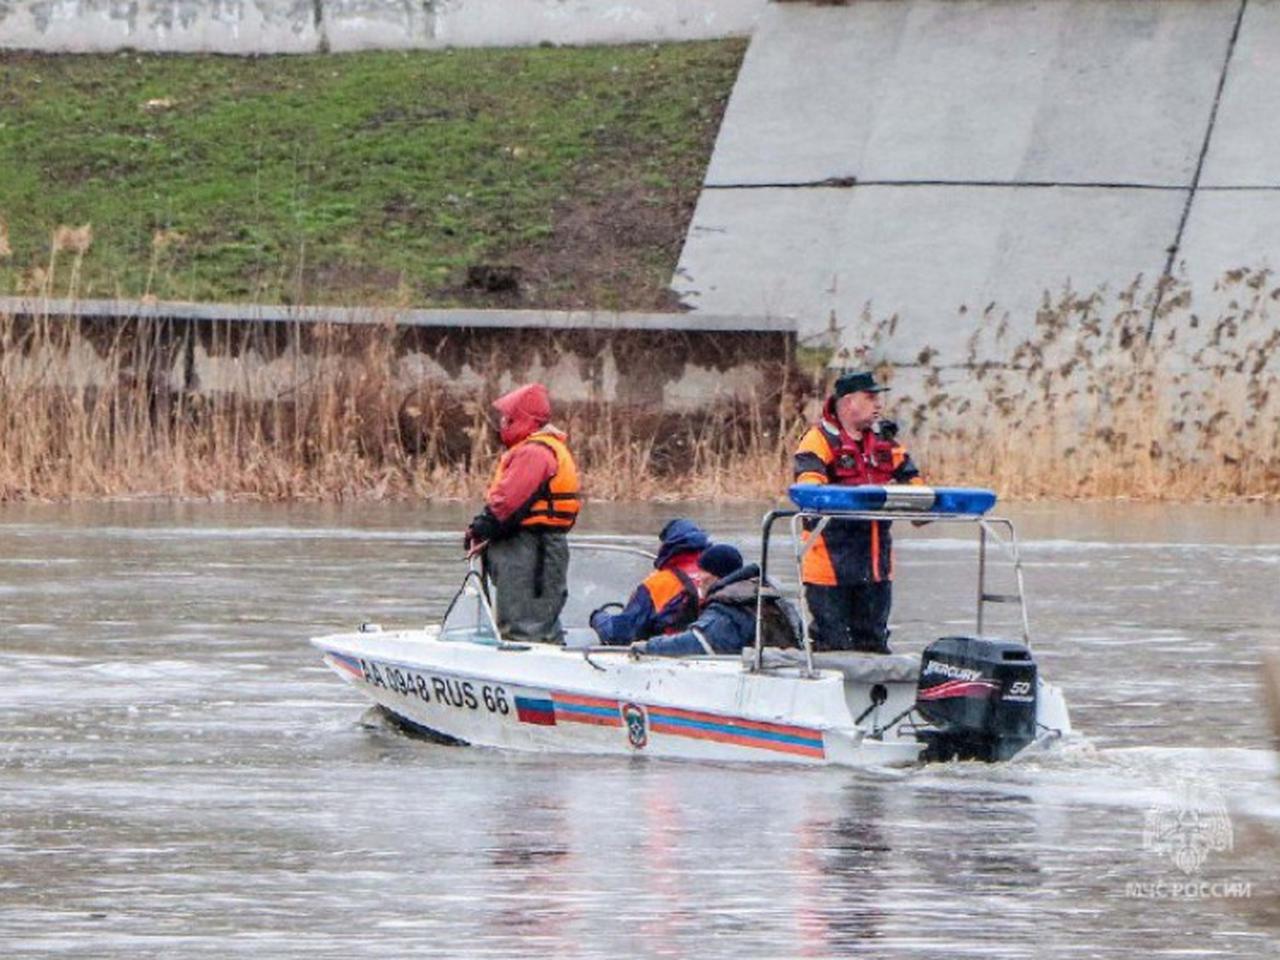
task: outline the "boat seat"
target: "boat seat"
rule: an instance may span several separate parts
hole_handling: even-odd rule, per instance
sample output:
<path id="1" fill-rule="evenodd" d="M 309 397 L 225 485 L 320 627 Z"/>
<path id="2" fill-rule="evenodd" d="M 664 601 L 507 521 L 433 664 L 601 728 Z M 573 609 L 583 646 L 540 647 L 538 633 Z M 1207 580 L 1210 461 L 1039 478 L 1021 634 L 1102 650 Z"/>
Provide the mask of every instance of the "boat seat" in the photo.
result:
<path id="1" fill-rule="evenodd" d="M 850 651 L 814 652 L 813 659 L 815 668 L 841 671 L 846 681 L 865 683 L 917 683 L 920 667 L 920 657 L 903 654 L 881 654 Z M 803 650 L 796 648 L 765 648 L 762 652 L 764 669 L 805 666 L 805 657 Z M 749 665 L 754 662 L 755 650 L 747 647 L 743 652 L 743 662 Z"/>

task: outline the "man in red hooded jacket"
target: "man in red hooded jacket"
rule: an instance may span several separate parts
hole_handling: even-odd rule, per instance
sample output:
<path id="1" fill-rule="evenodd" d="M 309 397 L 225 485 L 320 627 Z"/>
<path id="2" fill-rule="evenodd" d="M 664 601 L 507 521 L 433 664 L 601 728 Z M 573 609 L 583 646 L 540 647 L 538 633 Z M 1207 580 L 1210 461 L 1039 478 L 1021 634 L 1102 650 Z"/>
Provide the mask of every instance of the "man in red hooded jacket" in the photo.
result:
<path id="1" fill-rule="evenodd" d="M 582 503 L 577 468 L 566 444 L 566 433 L 549 424 L 551 411 L 547 389 L 536 382 L 513 390 L 494 401 L 501 441 L 508 448 L 499 461 L 482 509 L 467 528 L 463 543 L 469 551 L 483 549 L 486 575 L 496 587 L 495 616 L 504 640 L 561 642 L 564 634 L 559 618 L 567 597 L 568 546 L 567 533 L 573 527 Z"/>

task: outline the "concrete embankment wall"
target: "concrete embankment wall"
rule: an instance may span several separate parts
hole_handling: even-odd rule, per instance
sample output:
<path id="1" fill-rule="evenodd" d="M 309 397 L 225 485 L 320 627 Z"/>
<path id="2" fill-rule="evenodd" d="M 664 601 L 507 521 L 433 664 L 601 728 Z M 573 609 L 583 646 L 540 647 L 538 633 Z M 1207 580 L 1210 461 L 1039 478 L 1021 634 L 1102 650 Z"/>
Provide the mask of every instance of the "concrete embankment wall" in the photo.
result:
<path id="1" fill-rule="evenodd" d="M 295 308 L 230 305 L 0 298 L 0 315 L 28 331 L 34 323 L 70 334 L 32 338 L 59 355 L 53 358 L 28 349 L 12 352 L 7 361 L 21 367 L 25 377 L 39 377 L 42 369 L 60 372 L 50 387 L 104 387 L 119 373 L 108 355 L 113 345 L 141 330 L 154 339 L 152 368 L 144 372 L 151 381 L 194 396 L 233 393 L 256 399 L 284 398 L 318 373 L 316 363 L 340 357 L 330 341 L 340 331 L 384 332 L 394 354 L 395 379 L 404 396 L 431 385 L 465 399 L 537 379 L 546 384 L 559 404 L 606 403 L 652 415 L 695 413 L 722 403 L 752 404 L 779 398 L 794 359 L 794 326 L 790 321 L 702 316 L 676 329 L 668 314 L 498 310 L 361 310 L 331 307 Z M 11 341 L 25 344 L 27 332 L 18 332 Z"/>
<path id="2" fill-rule="evenodd" d="M 1114 351 L 1150 338 L 1181 373 L 1255 365 L 1257 394 L 1280 373 L 1275 341 L 1280 244 L 1280 0 L 1081 0 L 1050 2 L 904 0 L 841 5 L 773 4 L 755 32 L 726 115 L 673 285 L 695 311 L 795 317 L 801 340 L 894 366 L 917 399 L 927 399 L 941 381 L 965 382 L 989 365 L 1030 368 L 1044 364 L 1037 351 L 1016 348 L 1043 335 L 1047 304 L 1058 305 L 1057 364 L 1071 361 L 1071 340 L 1086 329 L 1126 327 L 1117 339 L 1091 334 L 1091 348 Z M 1100 294 L 1092 310 L 1076 301 Z"/>
<path id="3" fill-rule="evenodd" d="M 691 40 L 749 34 L 765 6 L 765 0 L 420 0 L 135 0 L 123 3 L 116 0 L 6 0 L 0 3 L 0 48 L 56 52 L 110 52 L 126 49 L 159 52 L 200 52 L 248 55 L 377 49 L 437 49 L 455 47 L 600 44 Z"/>
<path id="4" fill-rule="evenodd" d="M 678 331 L 707 317 L 774 318 L 794 324 L 800 344 L 830 348 L 835 364 L 885 364 L 896 371 L 895 400 L 913 425 L 969 422 L 976 406 L 999 406 L 1034 383 L 1035 396 L 1004 416 L 1009 429 L 1053 422 L 1042 415 L 1072 399 L 1089 419 L 1133 390 L 1126 364 L 1151 364 L 1144 343 L 1160 350 L 1156 390 L 1178 402 L 1163 408 L 1155 435 L 1177 430 L 1193 446 L 1209 422 L 1275 447 L 1264 425 L 1280 423 L 1280 346 L 1278 339 L 1280 245 L 1280 0 L 852 0 L 844 5 L 731 1 L 457 0 L 413 6 L 366 0 L 180 2 L 87 0 L 0 0 L 0 46 L 72 50 L 134 48 L 233 52 L 686 39 L 746 32 L 759 20 L 723 124 L 672 285 L 693 312 L 660 321 Z"/>

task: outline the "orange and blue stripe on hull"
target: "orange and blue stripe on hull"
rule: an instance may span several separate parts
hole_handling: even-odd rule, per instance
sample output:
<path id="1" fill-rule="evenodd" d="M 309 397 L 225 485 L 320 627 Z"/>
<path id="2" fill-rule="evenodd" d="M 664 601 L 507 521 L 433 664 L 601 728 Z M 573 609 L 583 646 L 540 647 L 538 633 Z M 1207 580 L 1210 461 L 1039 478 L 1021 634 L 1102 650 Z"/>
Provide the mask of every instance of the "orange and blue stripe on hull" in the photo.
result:
<path id="1" fill-rule="evenodd" d="M 654 733 L 778 752 L 821 760 L 825 759 L 825 749 L 821 732 L 809 728 L 729 717 L 677 708 L 647 706 L 649 729 Z M 613 727 L 623 726 L 619 700 L 558 692 L 553 694 L 556 721 L 581 723 Z"/>
<path id="2" fill-rule="evenodd" d="M 553 693 L 555 722 L 571 722 L 614 727 L 622 727 L 622 719 L 618 700 L 564 693 Z"/>
<path id="3" fill-rule="evenodd" d="M 673 707 L 644 706 L 628 703 L 626 708 L 645 718 L 642 722 L 652 733 L 782 753 L 818 760 L 826 759 L 822 731 L 809 728 L 714 714 Z M 616 728 L 626 727 L 622 702 L 616 699 L 561 692 L 546 693 L 529 691 L 514 696 L 515 716 L 519 723 L 550 726 L 567 722 Z M 333 651 L 326 651 L 328 661 L 344 673 L 361 680 L 367 679 L 361 660 Z M 632 745 L 643 747 L 643 742 Z"/>
<path id="4" fill-rule="evenodd" d="M 808 728 L 721 716 L 676 708 L 652 707 L 648 709 L 651 731 L 657 733 L 743 746 L 808 757 L 820 760 L 825 759 L 825 751 L 821 732 Z"/>

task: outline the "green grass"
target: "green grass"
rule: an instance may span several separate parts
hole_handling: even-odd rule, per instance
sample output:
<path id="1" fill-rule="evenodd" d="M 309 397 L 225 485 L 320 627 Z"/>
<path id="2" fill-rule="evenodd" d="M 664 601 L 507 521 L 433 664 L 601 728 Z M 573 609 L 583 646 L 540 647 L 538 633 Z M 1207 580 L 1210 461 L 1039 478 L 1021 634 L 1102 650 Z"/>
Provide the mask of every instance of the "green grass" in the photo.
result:
<path id="1" fill-rule="evenodd" d="M 393 53 L 248 59 L 195 56 L 0 56 L 0 221 L 7 223 L 12 256 L 0 260 L 0 293 L 34 292 L 50 260 L 51 235 L 59 225 L 93 224 L 93 242 L 80 271 L 79 296 L 156 296 L 163 299 L 328 303 L 437 304 L 489 302 L 495 298 L 464 287 L 468 265 L 512 263 L 525 271 L 521 291 L 502 302 L 532 306 L 650 307 L 662 302 L 742 51 L 742 41 L 657 46 Z M 67 269 L 58 268 L 51 293 L 66 294 Z"/>

